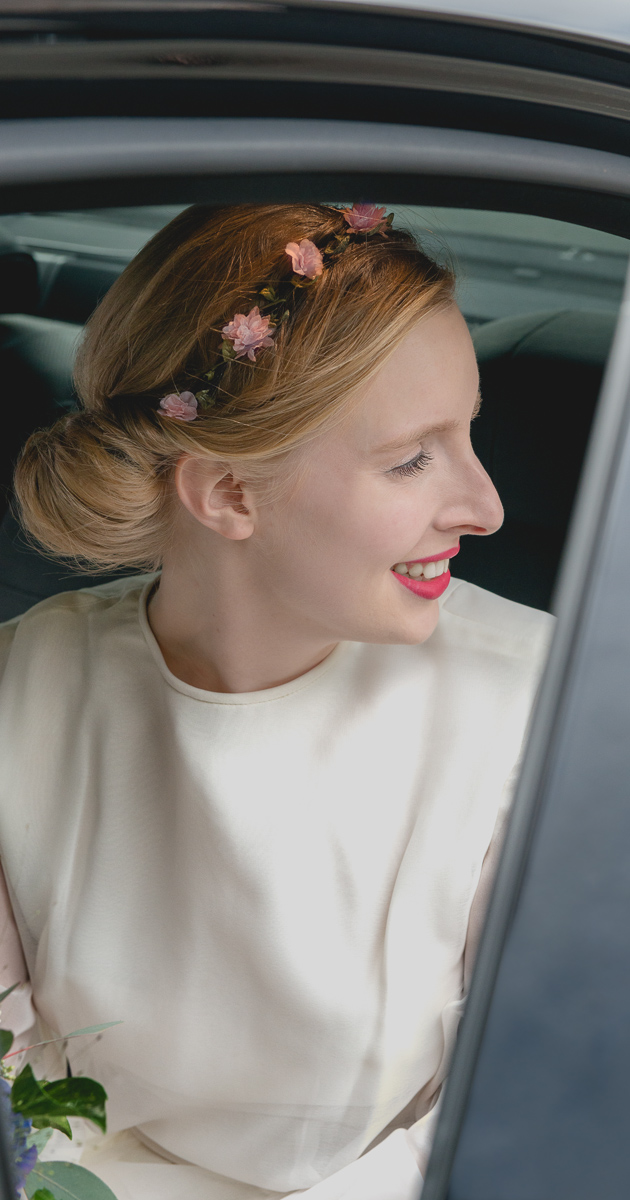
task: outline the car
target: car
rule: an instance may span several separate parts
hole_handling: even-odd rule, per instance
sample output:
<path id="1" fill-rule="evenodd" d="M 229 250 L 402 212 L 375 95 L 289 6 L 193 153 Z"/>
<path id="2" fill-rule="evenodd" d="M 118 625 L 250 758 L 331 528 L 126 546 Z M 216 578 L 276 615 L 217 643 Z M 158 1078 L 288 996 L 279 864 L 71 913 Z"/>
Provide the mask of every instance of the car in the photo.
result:
<path id="1" fill-rule="evenodd" d="M 475 339 L 485 399 L 472 438 L 504 501 L 507 521 L 492 539 L 472 539 L 458 560 L 458 574 L 515 600 L 558 613 L 557 632 L 534 714 L 514 808 L 440 1116 L 422 1200 L 620 1200 L 628 1194 L 630 1038 L 628 1017 L 630 881 L 630 290 L 630 30 L 625 3 L 533 6 L 504 0 L 331 0 L 324 2 L 261 0 L 2 0 L 0 15 L 0 350 L 7 414 L 0 464 L 5 510 L 0 537 L 0 620 L 10 619 L 47 594 L 96 582 L 48 561 L 21 534 L 11 504 L 11 468 L 28 433 L 73 406 L 72 361 L 81 326 L 126 262 L 176 211 L 190 203 L 373 199 L 385 204 L 436 254 L 452 258 L 460 276 L 460 304 Z"/>

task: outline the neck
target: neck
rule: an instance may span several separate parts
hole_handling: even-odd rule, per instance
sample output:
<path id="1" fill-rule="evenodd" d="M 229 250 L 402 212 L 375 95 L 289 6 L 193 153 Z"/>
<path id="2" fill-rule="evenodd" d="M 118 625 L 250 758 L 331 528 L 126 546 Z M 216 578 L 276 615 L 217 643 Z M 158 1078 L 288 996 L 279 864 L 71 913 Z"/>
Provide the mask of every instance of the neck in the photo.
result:
<path id="1" fill-rule="evenodd" d="M 243 693 L 267 689 L 296 679 L 320 663 L 332 652 L 336 644 L 304 629 L 294 614 L 282 611 L 276 594 L 271 594 L 260 579 L 252 577 L 247 552 L 242 550 L 243 543 L 218 538 L 213 556 L 173 551 L 164 562 L 159 584 L 148 605 L 149 623 L 169 670 L 182 681 L 205 690 L 227 693 Z"/>

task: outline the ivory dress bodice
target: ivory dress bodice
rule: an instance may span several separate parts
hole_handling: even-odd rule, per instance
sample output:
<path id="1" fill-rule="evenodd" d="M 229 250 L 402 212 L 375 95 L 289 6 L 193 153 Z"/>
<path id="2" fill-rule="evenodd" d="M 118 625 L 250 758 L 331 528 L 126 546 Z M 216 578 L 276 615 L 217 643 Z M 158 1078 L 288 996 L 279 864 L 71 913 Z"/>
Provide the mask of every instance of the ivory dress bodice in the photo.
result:
<path id="1" fill-rule="evenodd" d="M 506 804 L 550 636 L 551 618 L 455 579 L 442 599 L 439 626 L 425 643 L 410 646 L 341 642 L 322 663 L 288 684 L 245 694 L 211 693 L 186 684 L 170 673 L 147 621 L 146 602 L 155 577 L 140 577 L 51 597 L 0 628 L 0 849 L 39 1013 L 57 1031 L 121 1020 L 100 1037 L 67 1044 L 72 1070 L 93 1075 L 107 1087 L 110 1130 L 134 1128 L 169 1155 L 233 1180 L 283 1194 L 314 1185 L 355 1160 L 417 1094 L 420 1114 L 429 1109 L 446 1070 L 462 991 L 462 959 L 471 904 L 497 817 Z"/>

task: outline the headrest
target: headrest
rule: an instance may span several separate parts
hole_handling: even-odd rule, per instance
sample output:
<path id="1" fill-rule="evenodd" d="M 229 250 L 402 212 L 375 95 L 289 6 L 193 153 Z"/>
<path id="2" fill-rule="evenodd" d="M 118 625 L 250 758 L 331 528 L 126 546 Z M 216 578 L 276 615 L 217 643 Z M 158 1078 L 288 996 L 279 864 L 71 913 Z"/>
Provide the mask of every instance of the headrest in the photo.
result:
<path id="1" fill-rule="evenodd" d="M 479 364 L 505 357 L 515 358 L 534 357 L 554 359 L 603 367 L 607 358 L 617 318 L 615 312 L 571 311 L 550 311 L 493 320 L 479 327 L 473 334 Z"/>
<path id="2" fill-rule="evenodd" d="M 10 407 L 10 421 L 6 425 L 0 444 L 0 511 L 11 486 L 13 467 L 20 449 L 33 430 L 53 423 L 63 412 L 75 406 L 72 378 L 74 360 L 81 327 L 34 316 L 17 314 L 0 317 L 0 373 L 5 401 Z"/>
<path id="3" fill-rule="evenodd" d="M 21 249 L 17 243 L 2 233 L 0 237 L 0 313 L 34 313 L 38 307 L 40 293 L 37 262 L 30 253 Z"/>
<path id="4" fill-rule="evenodd" d="M 479 328 L 473 335 L 480 368 L 483 403 L 480 414 L 473 426 L 473 443 L 480 458 L 492 477 L 505 507 L 507 519 L 561 533 L 566 529 L 605 366 L 616 323 L 616 313 L 567 311 L 499 319 Z"/>

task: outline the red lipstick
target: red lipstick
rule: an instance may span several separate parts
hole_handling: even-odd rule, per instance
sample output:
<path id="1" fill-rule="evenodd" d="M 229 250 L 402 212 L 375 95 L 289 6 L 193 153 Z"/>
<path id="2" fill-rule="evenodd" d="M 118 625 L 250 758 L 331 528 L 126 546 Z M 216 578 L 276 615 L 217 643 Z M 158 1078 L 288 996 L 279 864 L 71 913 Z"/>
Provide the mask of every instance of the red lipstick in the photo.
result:
<path id="1" fill-rule="evenodd" d="M 436 599 L 445 592 L 450 582 L 451 576 L 449 569 L 432 580 L 414 579 L 406 575 L 401 575 L 392 570 L 392 573 L 398 581 L 421 598 L 432 600 Z M 454 557 L 459 551 L 459 545 L 450 550 L 417 560 L 404 560 L 409 563 L 418 562 L 425 563 L 438 561 Z"/>

